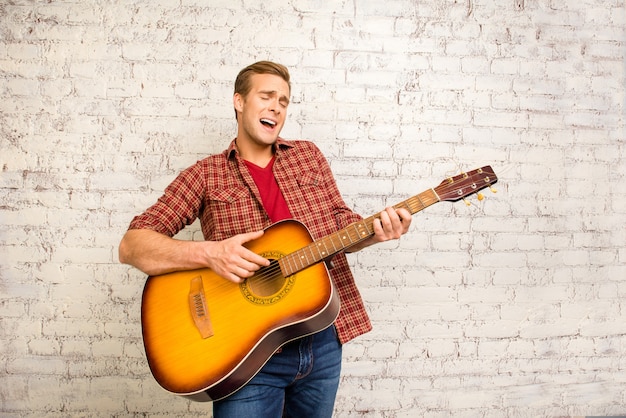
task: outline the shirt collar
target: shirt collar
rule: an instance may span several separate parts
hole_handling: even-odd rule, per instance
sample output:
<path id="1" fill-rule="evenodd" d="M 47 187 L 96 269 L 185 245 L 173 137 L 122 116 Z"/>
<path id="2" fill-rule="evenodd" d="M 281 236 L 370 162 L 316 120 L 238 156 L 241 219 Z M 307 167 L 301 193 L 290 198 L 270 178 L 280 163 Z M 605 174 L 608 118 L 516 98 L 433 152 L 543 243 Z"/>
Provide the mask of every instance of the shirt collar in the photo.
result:
<path id="1" fill-rule="evenodd" d="M 291 142 L 278 137 L 274 145 L 274 149 L 277 155 L 280 151 L 280 150 L 293 147 L 293 144 Z M 229 146 L 225 152 L 229 159 L 234 157 L 238 152 L 238 148 L 236 142 L 236 138 L 231 141 Z"/>

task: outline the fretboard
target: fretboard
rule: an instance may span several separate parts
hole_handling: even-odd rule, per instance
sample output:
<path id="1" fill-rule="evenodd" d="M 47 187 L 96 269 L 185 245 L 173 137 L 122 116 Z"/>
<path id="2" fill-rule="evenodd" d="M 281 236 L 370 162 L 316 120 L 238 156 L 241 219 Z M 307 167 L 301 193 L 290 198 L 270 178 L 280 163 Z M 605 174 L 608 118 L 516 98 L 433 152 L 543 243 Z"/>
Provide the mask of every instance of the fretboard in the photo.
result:
<path id="1" fill-rule="evenodd" d="M 337 254 L 374 235 L 373 223 L 376 218 L 380 218 L 380 212 L 360 221 L 351 224 L 345 228 L 318 240 L 298 250 L 283 257 L 279 261 L 282 272 L 285 277 L 289 276 L 308 267 L 321 261 L 326 260 Z M 437 202 L 440 200 L 437 194 L 433 189 L 429 189 L 400 203 L 393 206 L 396 209 L 405 208 L 412 215 Z"/>

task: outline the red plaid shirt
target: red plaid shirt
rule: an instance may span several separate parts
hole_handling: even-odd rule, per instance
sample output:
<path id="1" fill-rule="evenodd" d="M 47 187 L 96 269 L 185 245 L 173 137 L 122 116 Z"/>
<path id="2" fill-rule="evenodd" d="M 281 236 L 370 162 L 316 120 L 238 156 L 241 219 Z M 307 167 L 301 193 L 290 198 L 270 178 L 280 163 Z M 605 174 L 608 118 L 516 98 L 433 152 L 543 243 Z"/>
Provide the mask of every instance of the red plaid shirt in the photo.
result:
<path id="1" fill-rule="evenodd" d="M 263 229 L 272 224 L 262 205 L 260 194 L 233 141 L 227 150 L 199 161 L 179 174 L 154 205 L 132 220 L 129 229 L 151 229 L 171 237 L 199 217 L 205 240 L 218 241 L 242 233 Z M 350 210 L 341 197 L 328 163 L 322 153 L 311 141 L 288 141 L 278 138 L 275 148 L 274 174 L 293 217 L 307 226 L 314 240 L 318 240 L 362 218 Z M 371 324 L 344 254 L 340 253 L 334 257 L 330 274 L 337 288 L 341 302 L 340 313 L 335 323 L 340 341 L 344 343 L 371 330 Z"/>

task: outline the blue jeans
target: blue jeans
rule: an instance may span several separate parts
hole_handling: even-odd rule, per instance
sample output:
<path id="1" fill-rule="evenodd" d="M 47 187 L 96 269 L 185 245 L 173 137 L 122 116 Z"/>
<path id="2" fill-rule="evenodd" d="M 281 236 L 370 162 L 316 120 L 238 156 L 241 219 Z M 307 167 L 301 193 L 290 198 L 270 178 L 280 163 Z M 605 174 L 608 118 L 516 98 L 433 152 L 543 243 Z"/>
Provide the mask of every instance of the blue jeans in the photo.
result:
<path id="1" fill-rule="evenodd" d="M 335 327 L 332 326 L 313 335 L 296 340 L 283 346 L 282 351 L 273 355 L 257 375 L 238 391 L 226 398 L 213 403 L 213 418 L 278 418 L 285 417 L 328 418 L 332 416 L 340 375 L 342 354 L 342 350 L 336 334 Z"/>

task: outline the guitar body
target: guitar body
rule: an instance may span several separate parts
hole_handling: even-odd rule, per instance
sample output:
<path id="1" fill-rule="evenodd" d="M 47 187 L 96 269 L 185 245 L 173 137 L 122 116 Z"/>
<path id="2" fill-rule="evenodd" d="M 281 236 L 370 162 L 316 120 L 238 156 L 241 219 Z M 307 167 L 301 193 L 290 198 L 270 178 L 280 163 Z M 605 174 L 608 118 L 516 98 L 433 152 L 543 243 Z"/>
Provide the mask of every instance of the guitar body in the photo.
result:
<path id="1" fill-rule="evenodd" d="M 239 285 L 220 277 L 209 269 L 176 272 L 148 278 L 143 291 L 141 320 L 144 344 L 150 369 L 157 382 L 167 391 L 199 401 L 218 400 L 231 394 L 247 383 L 261 368 L 279 347 L 287 342 L 319 331 L 331 325 L 338 315 L 340 303 L 324 262 L 317 263 L 285 278 L 277 261 L 284 256 L 312 243 L 312 238 L 306 227 L 297 221 L 289 220 L 280 222 L 268 228 L 260 239 L 250 242 L 246 247 L 272 261 L 271 265 Z"/>

